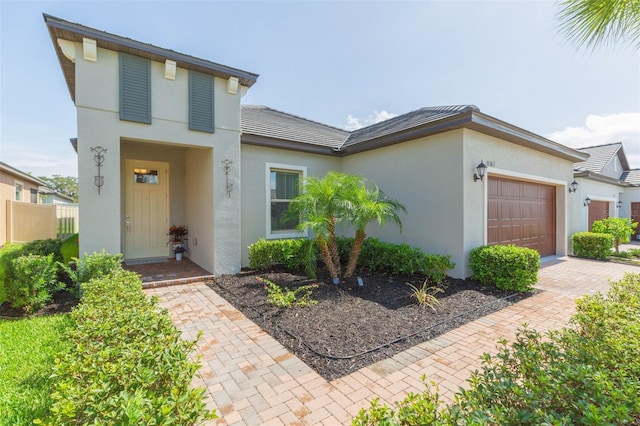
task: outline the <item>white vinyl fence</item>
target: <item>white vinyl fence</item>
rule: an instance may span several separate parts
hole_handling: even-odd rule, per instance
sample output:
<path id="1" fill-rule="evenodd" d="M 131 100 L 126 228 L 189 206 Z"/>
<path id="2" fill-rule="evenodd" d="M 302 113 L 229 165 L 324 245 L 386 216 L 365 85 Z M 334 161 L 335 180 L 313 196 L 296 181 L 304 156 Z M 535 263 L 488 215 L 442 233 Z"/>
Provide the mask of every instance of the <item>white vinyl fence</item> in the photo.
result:
<path id="1" fill-rule="evenodd" d="M 63 240 L 79 231 L 79 208 L 77 204 L 56 204 L 56 237 Z"/>

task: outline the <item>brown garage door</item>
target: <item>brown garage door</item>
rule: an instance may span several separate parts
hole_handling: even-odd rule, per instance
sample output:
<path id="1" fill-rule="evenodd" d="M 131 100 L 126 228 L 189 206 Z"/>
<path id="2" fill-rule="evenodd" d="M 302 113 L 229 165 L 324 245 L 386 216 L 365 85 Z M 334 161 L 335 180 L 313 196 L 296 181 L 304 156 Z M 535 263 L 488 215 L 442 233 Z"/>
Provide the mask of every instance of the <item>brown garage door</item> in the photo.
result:
<path id="1" fill-rule="evenodd" d="M 535 249 L 543 256 L 555 254 L 556 250 L 555 243 L 556 224 L 555 219 L 555 187 L 547 185 L 502 178 L 490 177 L 488 181 L 488 245 L 511 244 Z"/>
<path id="2" fill-rule="evenodd" d="M 590 231 L 592 230 L 592 226 L 595 221 L 604 219 L 609 217 L 609 203 L 605 201 L 596 201 L 592 200 L 588 207 L 588 230 Z"/>

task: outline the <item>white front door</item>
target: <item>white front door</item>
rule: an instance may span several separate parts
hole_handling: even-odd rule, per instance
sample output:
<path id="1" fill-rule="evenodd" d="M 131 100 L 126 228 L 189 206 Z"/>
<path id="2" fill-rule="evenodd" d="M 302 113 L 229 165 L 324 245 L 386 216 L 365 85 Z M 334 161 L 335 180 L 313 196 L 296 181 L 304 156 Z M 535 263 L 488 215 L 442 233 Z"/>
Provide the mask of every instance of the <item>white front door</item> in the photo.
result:
<path id="1" fill-rule="evenodd" d="M 132 160 L 124 160 L 125 198 L 124 223 L 125 259 L 134 259 L 158 257 L 166 257 L 170 251 L 166 245 L 168 238 L 167 234 L 169 226 L 168 221 L 168 163 Z"/>

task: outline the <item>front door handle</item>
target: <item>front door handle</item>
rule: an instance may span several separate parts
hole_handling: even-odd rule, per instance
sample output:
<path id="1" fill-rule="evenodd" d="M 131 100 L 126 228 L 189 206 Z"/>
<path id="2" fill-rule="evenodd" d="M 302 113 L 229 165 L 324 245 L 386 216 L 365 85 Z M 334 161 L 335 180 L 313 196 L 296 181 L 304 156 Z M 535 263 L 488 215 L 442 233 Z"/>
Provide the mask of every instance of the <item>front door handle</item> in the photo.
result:
<path id="1" fill-rule="evenodd" d="M 125 223 L 126 227 L 126 232 L 129 233 L 130 233 L 130 220 L 129 215 L 126 215 Z"/>

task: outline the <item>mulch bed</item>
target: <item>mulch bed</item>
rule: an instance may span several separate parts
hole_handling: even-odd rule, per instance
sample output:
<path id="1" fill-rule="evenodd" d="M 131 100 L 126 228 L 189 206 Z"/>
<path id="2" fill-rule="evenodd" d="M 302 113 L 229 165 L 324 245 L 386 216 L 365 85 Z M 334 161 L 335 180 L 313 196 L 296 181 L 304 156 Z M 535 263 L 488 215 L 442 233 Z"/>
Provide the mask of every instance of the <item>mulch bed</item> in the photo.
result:
<path id="1" fill-rule="evenodd" d="M 484 286 L 473 280 L 446 279 L 442 286 L 444 292 L 436 294 L 440 303 L 435 312 L 428 307 L 417 305 L 411 295 L 410 283 L 418 287 L 422 285 L 424 276 L 404 276 L 363 272 L 364 287 L 360 289 L 356 282 L 334 286 L 326 275 L 316 280 L 311 280 L 304 276 L 285 272 L 276 272 L 260 274 L 250 271 L 237 275 L 221 276 L 208 285 L 328 381 L 344 376 L 474 320 L 508 306 L 527 296 Z M 300 286 L 315 283 L 320 284 L 313 292 L 313 298 L 319 301 L 317 305 L 305 307 L 275 308 L 266 301 L 267 292 L 257 277 L 262 277 L 292 290 Z"/>
<path id="2" fill-rule="evenodd" d="M 77 305 L 79 301 L 74 295 L 67 291 L 61 291 L 53 295 L 53 301 L 31 315 L 32 316 L 40 316 L 71 312 L 72 308 Z M 12 308 L 9 303 L 5 302 L 5 303 L 0 304 L 0 319 L 20 319 L 30 317 L 24 311 L 23 309 Z"/>

